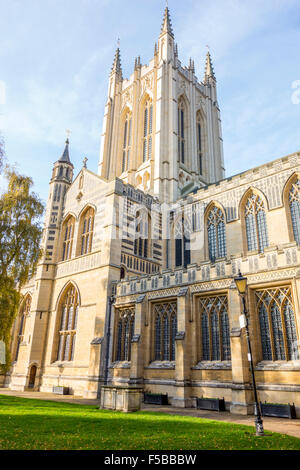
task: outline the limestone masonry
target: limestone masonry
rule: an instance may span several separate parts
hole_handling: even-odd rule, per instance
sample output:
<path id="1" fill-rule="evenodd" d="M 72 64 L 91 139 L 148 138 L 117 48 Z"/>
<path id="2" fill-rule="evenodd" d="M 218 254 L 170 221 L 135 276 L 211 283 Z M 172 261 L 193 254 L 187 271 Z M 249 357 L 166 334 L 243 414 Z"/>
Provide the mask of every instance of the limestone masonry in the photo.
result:
<path id="1" fill-rule="evenodd" d="M 108 96 L 105 108 L 98 174 L 88 171 L 85 160 L 79 174 L 74 178 L 67 139 L 63 154 L 54 165 L 50 182 L 42 245 L 44 252 L 36 273 L 23 291 L 24 297 L 12 331 L 11 349 L 14 362 L 8 376 L 0 378 L 5 386 L 13 390 L 29 389 L 50 392 L 56 387 L 68 387 L 71 394 L 91 398 L 100 398 L 102 386 L 110 393 L 109 385 L 126 390 L 129 398 L 139 391 L 168 395 L 169 403 L 179 407 L 196 407 L 196 398 L 225 398 L 226 407 L 233 413 L 253 413 L 253 400 L 245 334 L 240 327 L 241 302 L 233 279 L 240 272 L 249 279 L 247 301 L 250 319 L 250 330 L 259 400 L 274 403 L 295 403 L 298 418 L 300 414 L 299 302 L 300 283 L 300 152 L 225 179 L 220 112 L 217 96 L 216 80 L 209 51 L 202 82 L 197 79 L 193 60 L 185 68 L 179 60 L 168 8 L 166 8 L 160 35 L 149 64 L 142 65 L 139 56 L 135 61 L 134 71 L 129 79 L 123 79 L 120 52 L 117 48 L 109 79 Z"/>

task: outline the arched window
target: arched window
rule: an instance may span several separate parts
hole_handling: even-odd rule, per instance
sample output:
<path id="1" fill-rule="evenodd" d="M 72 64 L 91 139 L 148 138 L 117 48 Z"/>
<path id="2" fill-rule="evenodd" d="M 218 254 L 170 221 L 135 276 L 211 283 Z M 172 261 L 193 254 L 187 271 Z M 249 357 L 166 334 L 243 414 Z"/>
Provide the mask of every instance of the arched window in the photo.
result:
<path id="1" fill-rule="evenodd" d="M 300 181 L 298 178 L 292 185 L 289 192 L 289 204 L 291 216 L 293 230 L 294 238 L 298 245 L 299 243 L 300 245 Z"/>
<path id="2" fill-rule="evenodd" d="M 299 350 L 296 326 L 290 287 L 280 287 L 272 289 L 256 290 L 256 304 L 260 333 L 262 353 L 262 359 L 268 361 L 277 361 L 281 360 L 286 361 L 299 359 Z"/>
<path id="3" fill-rule="evenodd" d="M 134 332 L 134 308 L 127 308 L 123 309 L 116 310 L 118 320 L 117 321 L 117 335 L 115 361 L 131 361 L 131 343 Z"/>
<path id="4" fill-rule="evenodd" d="M 216 296 L 200 297 L 199 300 L 200 326 L 200 332 L 201 352 L 200 359 L 203 361 L 227 361 L 231 360 L 230 335 L 227 296 L 225 295 Z"/>
<path id="5" fill-rule="evenodd" d="M 150 256 L 149 249 L 150 249 L 149 245 L 149 241 L 151 238 L 149 231 L 151 226 L 151 220 L 146 210 L 141 210 L 136 212 L 136 218 L 135 236 L 134 245 L 134 255 L 141 257 L 146 258 Z"/>
<path id="6" fill-rule="evenodd" d="M 191 262 L 190 249 L 191 226 L 189 218 L 186 216 L 180 216 L 176 222 L 174 227 L 175 247 L 175 263 L 176 267 L 184 266 L 185 268 Z"/>
<path id="7" fill-rule="evenodd" d="M 132 121 L 131 114 L 129 113 L 128 112 L 125 118 L 124 129 L 123 143 L 122 156 L 122 173 L 128 170 L 130 157 L 131 147 L 131 133 Z"/>
<path id="8" fill-rule="evenodd" d="M 186 120 L 185 111 L 185 107 L 183 99 L 179 99 L 178 110 L 178 150 L 179 162 L 183 163 L 184 164 L 186 160 L 186 146 L 185 125 L 186 127 L 185 118 Z"/>
<path id="9" fill-rule="evenodd" d="M 72 254 L 73 239 L 74 235 L 75 219 L 72 215 L 64 222 L 62 229 L 63 239 L 63 246 L 62 261 L 68 260 L 71 258 Z"/>
<path id="10" fill-rule="evenodd" d="M 77 322 L 78 318 L 79 302 L 77 290 L 72 284 L 67 290 L 60 305 L 59 311 L 60 313 L 60 321 L 58 335 L 58 342 L 57 361 L 72 361 L 74 356 Z"/>
<path id="11" fill-rule="evenodd" d="M 263 252 L 268 245 L 268 238 L 266 218 L 265 209 L 263 201 L 259 195 L 252 193 L 247 200 L 245 207 L 245 221 L 248 251 L 259 250 L 257 251 Z"/>
<path id="12" fill-rule="evenodd" d="M 175 339 L 177 332 L 177 302 L 168 302 L 170 303 L 158 304 L 154 304 L 154 360 L 159 361 L 175 361 Z"/>
<path id="13" fill-rule="evenodd" d="M 90 207 L 83 213 L 83 214 L 80 221 L 81 232 L 80 243 L 80 255 L 83 255 L 91 252 L 92 246 L 93 235 L 94 223 L 94 209 Z"/>
<path id="14" fill-rule="evenodd" d="M 198 111 L 196 118 L 196 124 L 197 144 L 197 154 L 198 158 L 199 174 L 202 175 L 203 173 L 203 133 L 201 116 L 199 112 Z"/>
<path id="15" fill-rule="evenodd" d="M 24 338 L 24 334 L 25 326 L 26 319 L 30 313 L 32 299 L 30 295 L 27 295 L 22 304 L 21 307 L 18 317 L 17 331 L 18 331 L 16 348 L 14 361 L 15 360 L 16 362 L 18 359 L 20 345 L 22 342 Z"/>
<path id="16" fill-rule="evenodd" d="M 224 215 L 221 209 L 215 206 L 209 211 L 207 219 L 208 246 L 209 252 L 209 256 L 210 260 L 214 262 L 217 258 L 221 258 L 226 256 L 226 243 L 225 224 L 225 220 Z"/>
<path id="17" fill-rule="evenodd" d="M 153 107 L 152 102 L 149 98 L 145 103 L 144 114 L 144 121 L 143 144 L 143 162 L 147 161 L 147 160 L 151 159 L 152 153 L 152 147 L 153 135 L 152 137 L 153 129 Z"/>

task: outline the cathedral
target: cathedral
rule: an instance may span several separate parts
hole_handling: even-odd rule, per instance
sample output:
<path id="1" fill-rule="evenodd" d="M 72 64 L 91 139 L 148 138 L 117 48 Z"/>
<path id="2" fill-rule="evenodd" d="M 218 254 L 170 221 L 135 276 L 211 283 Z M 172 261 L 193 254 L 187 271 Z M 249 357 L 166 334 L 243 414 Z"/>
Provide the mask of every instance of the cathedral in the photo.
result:
<path id="1" fill-rule="evenodd" d="M 180 60 L 167 7 L 151 61 L 145 66 L 137 56 L 132 75 L 127 79 L 123 77 L 120 50 L 116 51 L 109 77 L 107 101 L 105 105 L 98 173 L 89 170 L 85 158 L 81 171 L 75 176 L 67 139 L 62 155 L 54 164 L 50 183 L 42 241 L 43 254 L 35 274 L 23 290 L 23 299 L 13 328 L 11 341 L 12 367 L 6 377 L 0 377 L 1 385 L 19 391 L 28 390 L 52 393 L 59 387 L 65 387 L 71 395 L 100 399 L 105 388 L 125 390 L 138 387 L 146 394 L 167 395 L 168 403 L 177 407 L 197 407 L 197 398 L 224 398 L 226 409 L 235 414 L 253 414 L 253 399 L 246 338 L 239 320 L 243 307 L 234 280 L 240 271 L 247 279 L 247 304 L 253 359 L 259 399 L 262 403 L 295 403 L 296 413 L 300 417 L 300 368 L 299 345 L 300 321 L 300 153 L 295 153 L 230 177 L 225 177 L 220 111 L 217 96 L 217 83 L 209 51 L 202 80 L 197 80 L 193 59 L 185 67 Z"/>

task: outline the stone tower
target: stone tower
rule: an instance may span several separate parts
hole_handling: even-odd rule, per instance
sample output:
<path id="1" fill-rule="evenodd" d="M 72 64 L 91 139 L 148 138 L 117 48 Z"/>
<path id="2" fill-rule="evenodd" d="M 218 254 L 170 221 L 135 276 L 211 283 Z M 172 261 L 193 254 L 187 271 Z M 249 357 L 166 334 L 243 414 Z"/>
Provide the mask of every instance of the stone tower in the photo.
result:
<path id="1" fill-rule="evenodd" d="M 142 65 L 139 56 L 135 61 L 134 72 L 129 79 L 123 78 L 119 47 L 116 52 L 109 80 L 108 97 L 105 109 L 98 175 L 110 180 L 117 177 L 150 194 L 159 198 L 160 202 L 174 202 L 191 191 L 224 178 L 223 147 L 220 114 L 217 100 L 216 81 L 210 54 L 207 54 L 204 78 L 200 83 L 195 74 L 194 62 L 191 58 L 188 67 L 183 67 L 178 57 L 178 48 L 175 42 L 168 8 L 166 7 L 160 34 L 154 49 L 154 55 L 148 65 Z"/>

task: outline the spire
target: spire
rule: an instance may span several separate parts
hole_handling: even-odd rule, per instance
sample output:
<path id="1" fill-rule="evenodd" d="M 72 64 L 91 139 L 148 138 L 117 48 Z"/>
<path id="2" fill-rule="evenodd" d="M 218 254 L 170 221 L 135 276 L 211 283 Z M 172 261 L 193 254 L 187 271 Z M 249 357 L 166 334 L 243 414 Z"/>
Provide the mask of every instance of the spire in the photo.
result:
<path id="1" fill-rule="evenodd" d="M 178 45 L 176 42 L 175 46 L 174 51 L 176 57 L 178 57 Z"/>
<path id="2" fill-rule="evenodd" d="M 210 54 L 209 50 L 207 53 L 206 59 L 205 72 L 204 82 L 207 82 L 209 78 L 211 78 L 215 80 L 215 76 L 214 71 Z"/>
<path id="3" fill-rule="evenodd" d="M 121 75 L 122 75 L 121 62 L 120 54 L 120 50 L 119 47 L 118 47 L 115 54 L 114 61 L 112 66 L 111 73 L 117 73 Z"/>
<path id="4" fill-rule="evenodd" d="M 164 16 L 161 30 L 161 34 L 165 33 L 169 33 L 173 39 L 174 37 L 170 16 L 170 13 L 167 5 L 164 12 Z"/>
<path id="5" fill-rule="evenodd" d="M 65 147 L 62 155 L 60 159 L 59 158 L 59 162 L 71 163 L 69 156 L 69 140 L 68 137 L 65 143 Z"/>
<path id="6" fill-rule="evenodd" d="M 189 68 L 193 73 L 195 73 L 195 67 L 194 62 L 190 57 Z"/>

